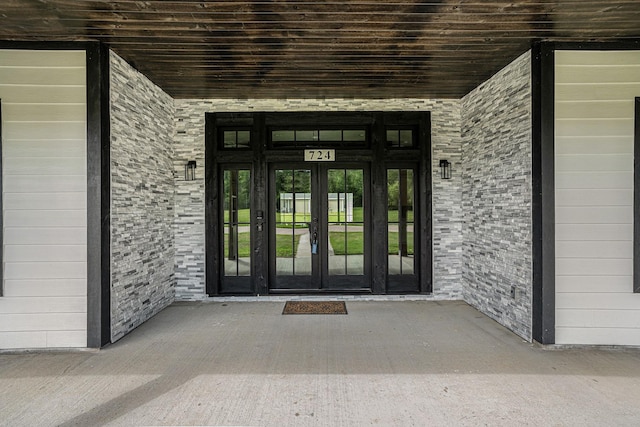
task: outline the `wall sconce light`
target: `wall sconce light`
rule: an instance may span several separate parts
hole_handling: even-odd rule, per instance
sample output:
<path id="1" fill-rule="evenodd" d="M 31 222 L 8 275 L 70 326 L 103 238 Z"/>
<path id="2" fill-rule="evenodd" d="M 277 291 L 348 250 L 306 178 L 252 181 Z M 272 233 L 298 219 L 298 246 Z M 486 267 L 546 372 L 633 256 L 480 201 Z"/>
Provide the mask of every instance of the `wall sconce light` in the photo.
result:
<path id="1" fill-rule="evenodd" d="M 451 162 L 445 159 L 441 160 L 440 160 L 439 164 L 441 171 L 441 179 L 451 179 Z"/>
<path id="2" fill-rule="evenodd" d="M 185 168 L 185 181 L 191 181 L 196 179 L 195 171 L 196 167 L 196 162 L 195 160 L 191 160 L 186 163 Z"/>

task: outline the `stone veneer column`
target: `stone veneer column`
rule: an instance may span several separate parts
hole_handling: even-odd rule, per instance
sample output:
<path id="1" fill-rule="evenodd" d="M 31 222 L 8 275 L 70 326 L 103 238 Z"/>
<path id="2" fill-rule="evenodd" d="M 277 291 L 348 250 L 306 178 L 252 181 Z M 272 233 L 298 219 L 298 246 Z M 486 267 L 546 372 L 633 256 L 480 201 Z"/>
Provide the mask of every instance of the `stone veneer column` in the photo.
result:
<path id="1" fill-rule="evenodd" d="M 466 301 L 527 340 L 531 340 L 532 305 L 532 176 L 531 59 L 529 51 L 462 99 L 462 149 L 463 179 L 462 194 L 464 222 L 463 227 L 463 261 L 464 297 Z"/>
<path id="2" fill-rule="evenodd" d="M 174 194 L 173 142 L 174 130 L 174 100 L 111 51 L 110 57 L 111 113 L 111 197 L 112 281 L 111 285 L 112 341 L 117 340 L 171 303 L 174 298 L 174 261 L 175 255 L 173 229 L 175 203 Z"/>

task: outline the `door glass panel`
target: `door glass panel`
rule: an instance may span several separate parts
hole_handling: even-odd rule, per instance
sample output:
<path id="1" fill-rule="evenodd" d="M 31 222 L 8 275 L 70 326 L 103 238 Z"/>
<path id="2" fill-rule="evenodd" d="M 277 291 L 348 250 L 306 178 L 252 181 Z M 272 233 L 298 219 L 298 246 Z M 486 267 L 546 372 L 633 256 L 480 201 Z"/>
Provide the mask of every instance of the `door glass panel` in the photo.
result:
<path id="1" fill-rule="evenodd" d="M 364 202 L 363 198 L 364 182 L 363 184 L 364 174 L 362 169 L 329 169 L 327 176 L 327 208 L 328 238 L 327 242 L 328 258 L 328 275 L 364 275 L 364 221 L 363 216 Z"/>
<path id="2" fill-rule="evenodd" d="M 387 211 L 388 225 L 388 275 L 413 275 L 415 270 L 415 264 L 414 249 L 415 245 L 414 222 L 414 175 L 412 169 L 387 169 L 387 191 L 388 207 Z"/>
<path id="3" fill-rule="evenodd" d="M 250 209 L 251 178 L 249 169 L 230 169 L 224 171 L 223 181 L 224 195 L 223 206 L 224 210 L 223 217 L 224 241 L 224 276 L 249 276 L 251 268 L 251 231 L 250 220 L 251 216 Z"/>
<path id="4" fill-rule="evenodd" d="M 275 171 L 275 195 L 276 199 L 275 228 L 276 276 L 297 275 L 312 275 L 311 241 L 310 237 L 311 207 L 312 200 L 311 189 L 311 170 L 280 169 Z"/>

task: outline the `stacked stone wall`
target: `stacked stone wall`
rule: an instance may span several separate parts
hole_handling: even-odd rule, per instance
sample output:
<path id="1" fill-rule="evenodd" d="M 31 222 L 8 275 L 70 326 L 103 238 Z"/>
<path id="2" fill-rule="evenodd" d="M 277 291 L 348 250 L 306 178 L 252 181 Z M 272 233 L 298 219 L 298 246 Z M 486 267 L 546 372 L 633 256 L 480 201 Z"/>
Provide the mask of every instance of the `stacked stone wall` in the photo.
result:
<path id="1" fill-rule="evenodd" d="M 163 309 L 174 300 L 174 259 L 175 255 L 173 231 L 175 203 L 174 192 L 175 183 L 173 166 L 174 104 L 173 99 L 114 53 L 110 53 L 111 179 L 111 318 L 112 341 L 115 341 Z"/>
<path id="2" fill-rule="evenodd" d="M 433 296 L 437 299 L 462 299 L 461 277 L 462 273 L 462 240 L 461 173 L 460 100 L 386 99 L 382 100 L 340 99 L 238 100 L 214 99 L 210 100 L 176 100 L 176 135 L 174 168 L 176 175 L 176 205 L 175 216 L 176 260 L 176 298 L 186 300 L 196 300 L 205 298 L 205 249 L 204 186 L 205 112 L 315 111 L 430 111 L 432 132 L 433 212 Z M 443 180 L 439 178 L 438 161 L 445 158 L 453 163 L 453 180 Z M 196 181 L 184 181 L 184 166 L 188 160 L 197 160 Z"/>
<path id="3" fill-rule="evenodd" d="M 462 99 L 462 206 L 464 214 L 462 267 L 464 300 L 526 339 L 531 340 L 532 298 L 532 180 L 531 55 L 527 52 Z"/>

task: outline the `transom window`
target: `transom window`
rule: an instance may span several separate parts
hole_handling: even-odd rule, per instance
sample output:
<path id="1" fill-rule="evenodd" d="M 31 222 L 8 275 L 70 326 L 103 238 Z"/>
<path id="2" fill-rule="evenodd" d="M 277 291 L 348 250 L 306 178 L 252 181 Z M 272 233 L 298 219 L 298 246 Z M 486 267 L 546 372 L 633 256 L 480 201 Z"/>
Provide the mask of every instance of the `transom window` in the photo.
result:
<path id="1" fill-rule="evenodd" d="M 333 145 L 358 146 L 363 146 L 367 141 L 367 130 L 363 128 L 358 129 L 275 129 L 271 131 L 271 141 L 274 146 L 290 146 L 318 144 Z"/>
<path id="2" fill-rule="evenodd" d="M 415 137 L 413 129 L 390 129 L 386 131 L 387 148 L 413 148 L 416 146 L 415 141 Z"/>
<path id="3" fill-rule="evenodd" d="M 251 130 L 223 130 L 222 133 L 222 148 L 227 149 L 245 149 L 250 148 L 251 140 Z"/>

